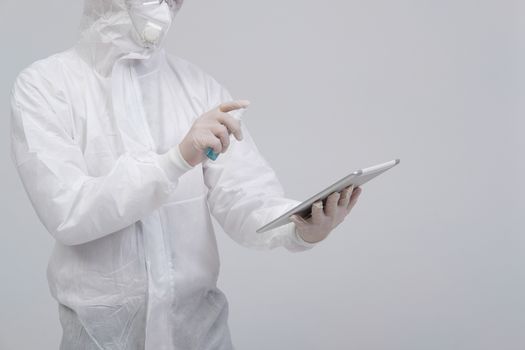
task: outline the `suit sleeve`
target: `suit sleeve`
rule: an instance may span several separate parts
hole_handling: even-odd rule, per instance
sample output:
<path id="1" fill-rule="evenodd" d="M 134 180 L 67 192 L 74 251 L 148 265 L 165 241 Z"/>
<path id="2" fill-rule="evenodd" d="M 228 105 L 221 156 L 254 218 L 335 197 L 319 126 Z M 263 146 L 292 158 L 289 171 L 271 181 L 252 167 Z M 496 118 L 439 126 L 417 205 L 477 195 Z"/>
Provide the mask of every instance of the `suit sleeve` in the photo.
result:
<path id="1" fill-rule="evenodd" d="M 282 246 L 293 252 L 306 250 L 315 246 L 302 240 L 295 230 L 295 224 L 291 223 L 263 233 L 256 233 L 257 229 L 300 203 L 296 200 L 285 198 L 283 189 L 273 169 L 260 153 L 247 128 L 242 124 L 244 139 L 240 142 L 233 139 L 227 152 L 220 155 L 216 161 L 206 160 L 203 167 L 205 183 L 209 190 L 208 195 L 208 201 L 211 212 L 228 235 L 241 245 L 257 249 L 269 249 Z M 221 103 L 233 100 L 229 93 L 210 77 L 208 91 L 209 109 L 213 108 Z"/>
<path id="2" fill-rule="evenodd" d="M 70 107 L 64 94 L 56 91 L 49 92 L 49 87 L 34 74 L 22 73 L 17 80 L 12 91 L 11 102 L 11 143 L 12 157 L 26 191 L 38 216 L 49 232 L 61 243 L 67 245 L 75 245 L 85 243 L 105 236 L 131 225 L 159 207 L 166 201 L 177 185 L 179 177 L 189 169 L 182 166 L 175 149 L 162 155 L 151 152 L 122 154 L 108 173 L 103 176 L 90 176 L 80 147 L 68 132 L 67 123 Z"/>

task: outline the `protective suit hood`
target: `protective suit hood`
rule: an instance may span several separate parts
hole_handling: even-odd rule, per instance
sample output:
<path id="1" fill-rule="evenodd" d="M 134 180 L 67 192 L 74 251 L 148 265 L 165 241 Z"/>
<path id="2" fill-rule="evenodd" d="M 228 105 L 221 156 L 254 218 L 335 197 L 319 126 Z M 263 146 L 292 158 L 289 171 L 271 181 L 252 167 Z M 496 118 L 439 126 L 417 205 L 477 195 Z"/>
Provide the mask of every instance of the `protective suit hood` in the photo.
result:
<path id="1" fill-rule="evenodd" d="M 163 7 L 169 11 L 172 19 L 181 7 L 184 0 L 85 0 L 83 14 L 80 27 L 81 31 L 80 39 L 75 48 L 83 59 L 97 70 L 101 75 L 106 76 L 110 75 L 114 64 L 119 58 L 146 59 L 162 51 L 163 39 L 156 45 L 145 46 L 141 39 L 141 35 L 138 31 L 137 26 L 142 25 L 137 18 L 144 18 L 150 14 L 142 12 L 141 5 L 147 8 L 152 6 Z M 169 25 L 164 30 L 169 31 Z"/>

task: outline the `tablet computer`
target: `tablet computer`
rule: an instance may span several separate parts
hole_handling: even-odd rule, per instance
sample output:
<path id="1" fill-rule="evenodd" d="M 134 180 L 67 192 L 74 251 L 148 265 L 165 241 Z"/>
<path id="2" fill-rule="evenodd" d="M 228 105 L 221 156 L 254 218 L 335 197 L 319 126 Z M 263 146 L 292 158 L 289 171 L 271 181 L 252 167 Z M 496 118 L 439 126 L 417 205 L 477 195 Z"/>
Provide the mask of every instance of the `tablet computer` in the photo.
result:
<path id="1" fill-rule="evenodd" d="M 355 171 L 336 182 L 322 191 L 316 194 L 280 216 L 260 228 L 255 232 L 262 233 L 267 231 L 289 223 L 292 221 L 288 218 L 292 215 L 296 214 L 306 218 L 310 216 L 311 208 L 312 204 L 320 200 L 325 201 L 328 196 L 334 192 L 340 192 L 345 188 L 352 185 L 356 187 L 360 186 L 395 166 L 401 161 L 397 159 L 388 162 Z"/>

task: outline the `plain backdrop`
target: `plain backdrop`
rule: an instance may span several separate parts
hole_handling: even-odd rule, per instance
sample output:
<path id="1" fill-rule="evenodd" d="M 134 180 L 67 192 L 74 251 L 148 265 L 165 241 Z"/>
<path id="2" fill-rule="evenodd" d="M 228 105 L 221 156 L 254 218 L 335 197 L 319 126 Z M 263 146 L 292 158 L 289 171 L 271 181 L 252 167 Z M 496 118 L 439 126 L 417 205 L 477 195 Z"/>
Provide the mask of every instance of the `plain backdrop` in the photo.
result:
<path id="1" fill-rule="evenodd" d="M 525 90 L 524 1 L 420 0 L 304 1 L 188 0 L 174 22 L 167 50 L 195 63 L 228 87 L 235 97 L 251 99 L 252 105 L 244 119 L 265 158 L 273 165 L 289 197 L 301 200 L 350 171 L 399 157 L 403 162 L 395 169 L 365 186 L 360 202 L 351 215 L 328 239 L 307 253 L 292 254 L 282 249 L 260 253 L 240 247 L 218 230 L 222 267 L 219 284 L 229 298 L 231 335 L 238 349 L 297 349 L 424 350 L 458 349 L 462 350 L 525 349 L 525 262 L 524 213 Z M 9 92 L 16 75 L 28 64 L 74 45 L 82 9 L 82 1 L 60 0 L 30 1 L 0 0 L 0 121 L 1 207 L 0 282 L 0 349 L 57 349 L 61 335 L 56 304 L 47 290 L 46 267 L 53 241 L 36 217 L 9 158 Z"/>

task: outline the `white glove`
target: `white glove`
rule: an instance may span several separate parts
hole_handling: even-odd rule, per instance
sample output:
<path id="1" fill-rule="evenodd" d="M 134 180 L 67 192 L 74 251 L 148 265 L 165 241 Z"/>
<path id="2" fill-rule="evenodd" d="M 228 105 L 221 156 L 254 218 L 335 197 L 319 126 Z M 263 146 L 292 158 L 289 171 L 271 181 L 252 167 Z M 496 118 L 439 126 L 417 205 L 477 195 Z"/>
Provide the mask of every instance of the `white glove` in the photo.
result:
<path id="1" fill-rule="evenodd" d="M 181 154 L 189 165 L 194 166 L 200 163 L 206 159 L 205 153 L 208 148 L 212 148 L 215 153 L 225 153 L 229 146 L 230 142 L 230 134 L 233 134 L 238 141 L 242 141 L 242 134 L 240 121 L 227 113 L 240 109 L 247 108 L 250 102 L 245 100 L 236 100 L 238 101 L 227 102 L 197 118 L 189 131 L 180 144 L 179 147 Z"/>
<path id="2" fill-rule="evenodd" d="M 313 204 L 311 210 L 311 217 L 305 219 L 298 215 L 291 215 L 290 220 L 296 224 L 296 231 L 303 240 L 308 243 L 316 243 L 325 239 L 333 229 L 341 223 L 350 212 L 357 202 L 358 198 L 362 191 L 359 187 L 354 188 L 353 185 L 340 192 L 335 192 L 328 196 L 326 200 L 326 206 L 323 210 L 323 201 L 318 201 Z"/>

